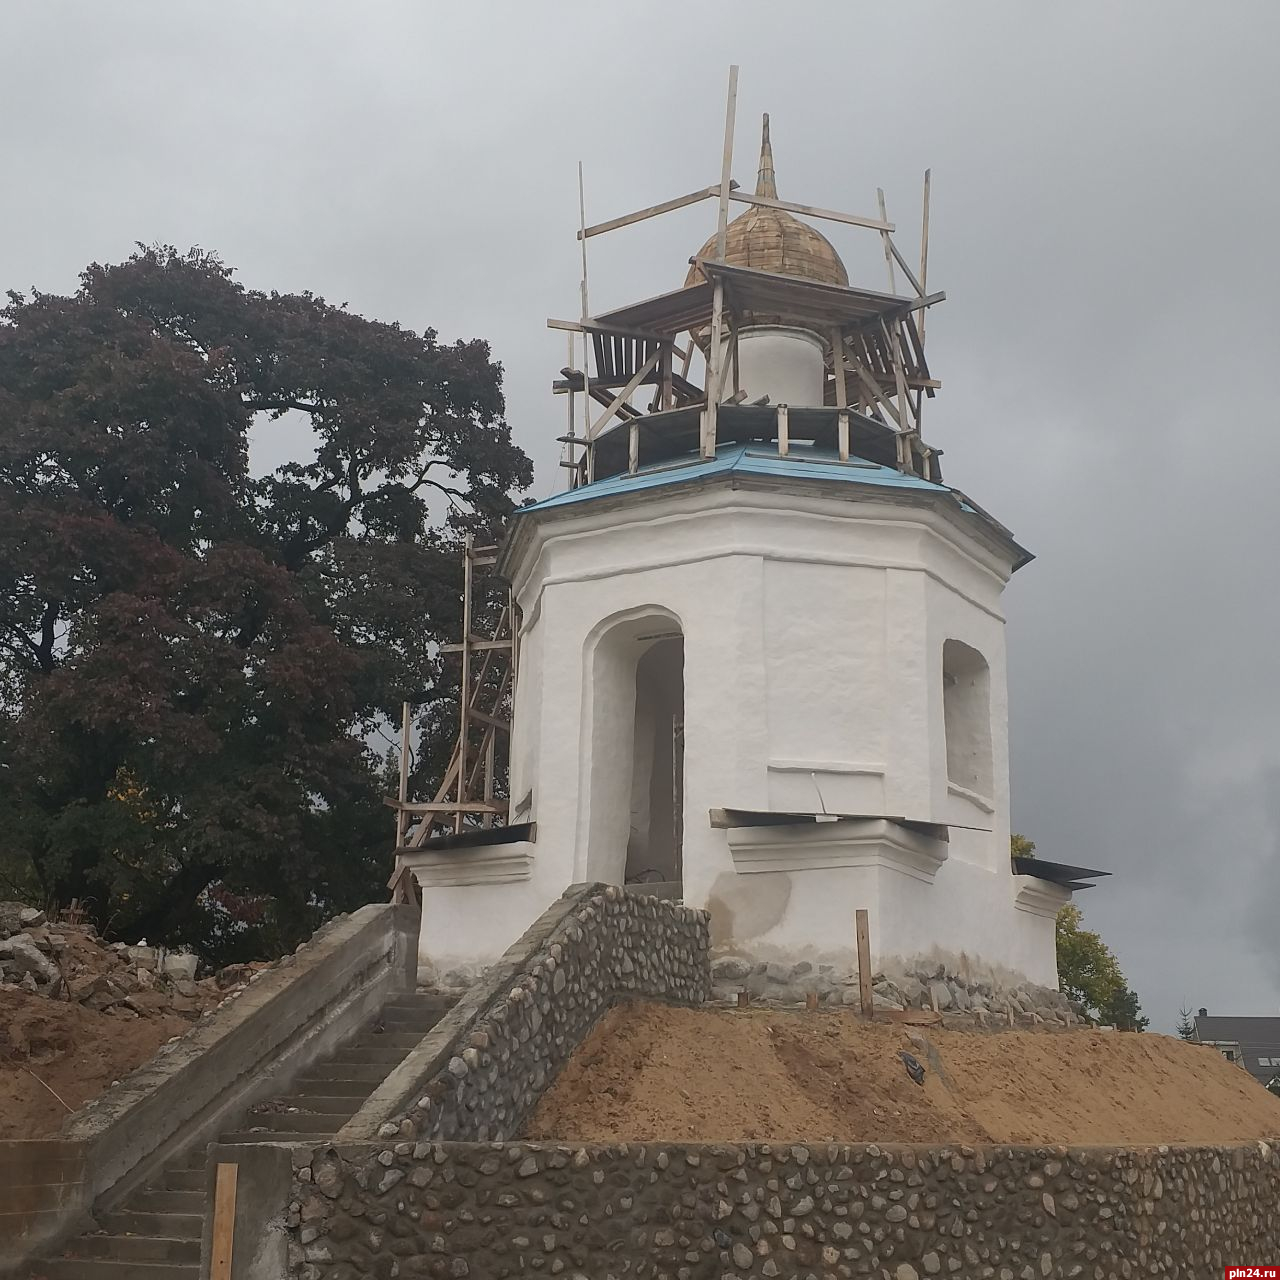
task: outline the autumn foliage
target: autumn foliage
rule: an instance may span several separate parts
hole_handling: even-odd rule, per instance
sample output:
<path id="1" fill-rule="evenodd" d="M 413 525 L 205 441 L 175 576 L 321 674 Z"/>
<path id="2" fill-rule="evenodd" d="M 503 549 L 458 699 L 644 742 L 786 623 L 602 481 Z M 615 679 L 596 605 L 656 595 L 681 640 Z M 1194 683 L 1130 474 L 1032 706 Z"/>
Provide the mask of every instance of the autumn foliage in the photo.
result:
<path id="1" fill-rule="evenodd" d="M 442 345 L 434 335 L 367 320 L 314 296 L 248 291 L 213 255 L 152 247 L 115 266 L 90 266 L 73 296 L 10 294 L 0 324 L 0 874 L 59 904 L 79 897 L 100 925 L 119 935 L 234 950 L 283 948 L 325 916 L 383 895 L 391 828 L 380 798 L 378 731 L 407 695 L 429 703 L 450 697 L 434 646 L 457 628 L 459 537 L 499 523 L 532 475 L 504 420 L 500 369 L 481 340 Z M 249 432 L 271 432 L 285 419 L 310 425 L 315 455 L 255 477 L 248 467 Z"/>

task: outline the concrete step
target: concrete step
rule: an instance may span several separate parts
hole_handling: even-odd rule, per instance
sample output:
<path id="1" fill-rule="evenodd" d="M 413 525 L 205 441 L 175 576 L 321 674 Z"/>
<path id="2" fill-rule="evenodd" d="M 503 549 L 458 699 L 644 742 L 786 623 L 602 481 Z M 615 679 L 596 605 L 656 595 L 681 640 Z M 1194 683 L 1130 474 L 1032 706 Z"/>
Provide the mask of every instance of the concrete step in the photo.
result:
<path id="1" fill-rule="evenodd" d="M 366 1095 L 385 1079 L 388 1073 L 386 1067 L 378 1064 L 319 1064 L 295 1081 L 296 1086 L 309 1090 L 315 1088 L 333 1094 L 363 1091 Z"/>
<path id="2" fill-rule="evenodd" d="M 346 1124 L 353 1112 L 326 1114 L 307 1111 L 277 1112 L 253 1113 L 244 1118 L 245 1125 L 254 1129 L 267 1129 L 279 1133 L 335 1133 Z"/>
<path id="3" fill-rule="evenodd" d="M 331 1141 L 336 1130 L 330 1130 L 326 1132 L 283 1132 L 276 1130 L 246 1130 L 225 1133 L 219 1136 L 219 1142 L 226 1145 L 240 1145 L 266 1142 L 307 1143 L 318 1144 Z"/>
<path id="4" fill-rule="evenodd" d="M 156 1179 L 155 1184 L 148 1190 L 183 1192 L 204 1192 L 207 1184 L 206 1170 L 203 1163 L 197 1167 L 183 1168 L 165 1168 Z"/>
<path id="5" fill-rule="evenodd" d="M 384 1030 L 380 1032 L 367 1032 L 345 1045 L 341 1053 L 355 1049 L 398 1049 L 406 1053 L 417 1046 L 424 1036 L 416 1031 L 402 1031 Z"/>
<path id="6" fill-rule="evenodd" d="M 277 1105 L 291 1109 L 295 1113 L 312 1113 L 330 1115 L 353 1115 L 363 1103 L 365 1095 L 338 1095 L 328 1094 L 318 1090 L 292 1094 L 276 1100 Z"/>
<path id="7" fill-rule="evenodd" d="M 194 1215 L 204 1215 L 206 1198 L 203 1174 L 198 1188 L 178 1190 L 162 1189 L 147 1189 L 136 1193 L 128 1199 L 127 1208 L 129 1212 Z"/>
<path id="8" fill-rule="evenodd" d="M 127 1262 L 167 1262 L 187 1264 L 198 1264 L 200 1260 L 200 1238 L 179 1238 L 152 1236 L 105 1234 L 98 1233 L 80 1236 L 69 1243 L 68 1254 L 82 1258 L 99 1258 Z"/>
<path id="9" fill-rule="evenodd" d="M 192 1239 L 199 1241 L 202 1233 L 204 1218 L 202 1214 L 186 1214 L 132 1211 L 128 1208 L 110 1213 L 98 1215 L 98 1222 L 108 1233 L 138 1236 L 156 1236 L 177 1239 Z"/>
<path id="10" fill-rule="evenodd" d="M 454 1007 L 458 1000 L 457 996 L 434 993 L 402 993 L 390 997 L 383 1006 L 384 1009 L 430 1010 L 443 1013 Z"/>
<path id="11" fill-rule="evenodd" d="M 200 1265 L 165 1262 L 124 1261 L 112 1259 L 57 1258 L 36 1261 L 30 1264 L 32 1276 L 39 1280 L 200 1280 Z"/>
<path id="12" fill-rule="evenodd" d="M 405 1057 L 408 1051 L 403 1049 L 389 1048 L 352 1047 L 341 1050 L 326 1061 L 325 1066 L 374 1066 L 381 1065 L 388 1069 L 383 1074 L 389 1073 L 390 1068 L 399 1064 Z"/>

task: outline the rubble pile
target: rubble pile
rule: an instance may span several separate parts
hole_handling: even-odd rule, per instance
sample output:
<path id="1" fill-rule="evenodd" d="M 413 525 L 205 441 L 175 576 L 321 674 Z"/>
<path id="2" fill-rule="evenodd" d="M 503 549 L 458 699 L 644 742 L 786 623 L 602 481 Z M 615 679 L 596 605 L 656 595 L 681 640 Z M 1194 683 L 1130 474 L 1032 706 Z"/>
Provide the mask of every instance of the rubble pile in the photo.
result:
<path id="1" fill-rule="evenodd" d="M 194 953 L 147 946 L 104 942 L 89 922 L 50 921 L 41 909 L 14 902 L 0 902 L 0 992 L 16 990 L 55 1001 L 73 1003 L 114 1018 L 127 1020 L 173 1015 L 192 1021 L 244 987 L 263 964 L 231 966 L 214 975 L 198 979 L 199 961 Z"/>

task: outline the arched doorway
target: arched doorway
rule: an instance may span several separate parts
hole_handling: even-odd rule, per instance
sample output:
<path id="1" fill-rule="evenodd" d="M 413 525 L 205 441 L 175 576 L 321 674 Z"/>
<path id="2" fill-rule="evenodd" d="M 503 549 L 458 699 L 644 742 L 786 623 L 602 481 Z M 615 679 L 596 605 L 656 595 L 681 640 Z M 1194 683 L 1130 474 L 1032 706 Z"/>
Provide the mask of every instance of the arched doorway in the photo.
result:
<path id="1" fill-rule="evenodd" d="M 682 878 L 681 855 L 683 839 L 683 638 L 678 635 L 656 639 L 640 656 L 636 664 L 631 816 L 625 872 L 625 882 L 678 885 Z"/>
<path id="2" fill-rule="evenodd" d="M 580 830 L 579 866 L 585 879 L 654 885 L 654 892 L 679 894 L 682 877 L 684 740 L 683 637 L 678 621 L 669 613 L 646 610 L 613 619 L 600 630 L 589 654 L 589 726 L 583 762 L 588 799 L 584 825 Z"/>

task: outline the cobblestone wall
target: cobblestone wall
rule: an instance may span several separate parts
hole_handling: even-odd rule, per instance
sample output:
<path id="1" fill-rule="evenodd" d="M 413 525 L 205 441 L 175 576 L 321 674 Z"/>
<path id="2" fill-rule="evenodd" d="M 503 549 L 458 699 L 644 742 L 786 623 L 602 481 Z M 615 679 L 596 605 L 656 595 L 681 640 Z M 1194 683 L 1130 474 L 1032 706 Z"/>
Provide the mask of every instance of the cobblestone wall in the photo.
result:
<path id="1" fill-rule="evenodd" d="M 360 1123 L 369 1125 L 366 1137 L 489 1141 L 513 1138 L 549 1083 L 602 1014 L 619 997 L 642 996 L 680 1003 L 702 1003 L 710 992 L 708 913 L 613 886 L 588 885 L 573 887 L 522 937 L 405 1061 L 340 1136 L 345 1140 L 356 1136 Z"/>
<path id="2" fill-rule="evenodd" d="M 518 1277 L 561 1274 L 568 1280 L 688 1280 L 781 1277 L 923 1280 L 932 1276 L 1010 1280 L 1221 1275 L 1224 1264 L 1274 1262 L 1280 1255 L 1275 1209 L 1280 1192 L 1280 1157 L 1262 1142 L 1239 1148 L 1112 1149 L 638 1144 L 583 1148 L 546 1144 L 405 1144 L 297 1151 L 290 1217 L 291 1275 L 303 1280 L 409 1277 Z"/>

